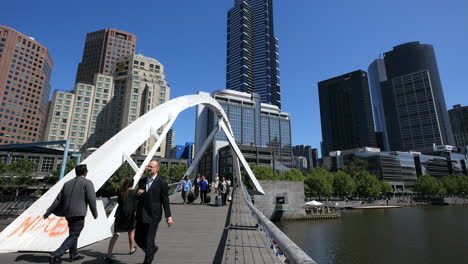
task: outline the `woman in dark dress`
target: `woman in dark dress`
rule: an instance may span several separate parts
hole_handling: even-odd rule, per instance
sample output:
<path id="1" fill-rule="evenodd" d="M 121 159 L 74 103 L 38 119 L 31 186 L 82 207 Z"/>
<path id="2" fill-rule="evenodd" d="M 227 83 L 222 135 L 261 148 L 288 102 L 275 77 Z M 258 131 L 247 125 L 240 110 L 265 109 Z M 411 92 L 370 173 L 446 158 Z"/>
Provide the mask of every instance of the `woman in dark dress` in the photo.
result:
<path id="1" fill-rule="evenodd" d="M 121 232 L 127 232 L 129 237 L 129 242 L 130 250 L 129 254 L 134 254 L 137 248 L 136 248 L 134 240 L 135 230 L 135 226 L 136 198 L 136 190 L 133 189 L 134 180 L 130 177 L 124 178 L 124 180 L 120 188 L 118 196 L 118 207 L 115 216 L 114 230 L 114 234 L 110 241 L 108 249 L 107 260 L 111 260 L 113 248 L 116 242 L 119 237 Z"/>

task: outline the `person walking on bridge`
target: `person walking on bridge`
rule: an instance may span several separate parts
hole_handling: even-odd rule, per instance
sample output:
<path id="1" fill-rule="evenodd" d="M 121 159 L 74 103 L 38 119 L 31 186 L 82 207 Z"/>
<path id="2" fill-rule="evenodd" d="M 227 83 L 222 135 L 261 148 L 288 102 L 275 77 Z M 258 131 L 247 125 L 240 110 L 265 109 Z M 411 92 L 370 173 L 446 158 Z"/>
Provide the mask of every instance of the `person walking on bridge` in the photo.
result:
<path id="1" fill-rule="evenodd" d="M 49 256 L 49 263 L 60 263 L 60 258 L 68 249 L 70 262 L 84 258 L 84 256 L 77 253 L 77 247 L 78 239 L 85 223 L 85 218 L 88 205 L 95 220 L 99 216 L 96 207 L 96 195 L 93 182 L 85 178 L 88 172 L 87 166 L 84 164 L 79 164 L 75 169 L 76 177 L 64 184 L 61 191 L 58 195 L 56 199 L 43 216 L 46 220 L 52 213 L 58 216 L 66 217 L 69 229 L 69 235 L 63 242 L 60 247 Z"/>
<path id="2" fill-rule="evenodd" d="M 180 183 L 181 184 L 177 187 L 181 190 L 182 200 L 183 198 L 183 204 L 186 204 L 187 200 L 187 193 L 189 193 L 190 192 L 192 188 L 192 184 L 191 179 L 190 181 L 187 174 L 186 176 L 184 176 Z"/>
<path id="3" fill-rule="evenodd" d="M 147 167 L 148 177 L 143 178 L 139 181 L 137 195 L 139 201 L 137 211 L 135 240 L 138 246 L 145 251 L 145 255 L 144 264 L 151 264 L 155 255 L 159 248 L 155 243 L 155 239 L 159 223 L 161 221 L 163 207 L 168 227 L 173 224 L 169 202 L 168 192 L 169 190 L 167 182 L 162 177 L 158 176 L 159 165 L 159 161 L 151 161 Z"/>
<path id="4" fill-rule="evenodd" d="M 115 214 L 114 234 L 110 241 L 108 248 L 108 253 L 106 259 L 107 262 L 112 262 L 112 256 L 113 248 L 116 242 L 119 237 L 121 232 L 127 232 L 128 234 L 130 251 L 129 252 L 130 255 L 134 254 L 137 249 L 134 244 L 135 228 L 136 202 L 136 190 L 133 189 L 134 179 L 131 177 L 126 177 L 120 187 L 118 195 L 118 205 L 117 210 Z"/>

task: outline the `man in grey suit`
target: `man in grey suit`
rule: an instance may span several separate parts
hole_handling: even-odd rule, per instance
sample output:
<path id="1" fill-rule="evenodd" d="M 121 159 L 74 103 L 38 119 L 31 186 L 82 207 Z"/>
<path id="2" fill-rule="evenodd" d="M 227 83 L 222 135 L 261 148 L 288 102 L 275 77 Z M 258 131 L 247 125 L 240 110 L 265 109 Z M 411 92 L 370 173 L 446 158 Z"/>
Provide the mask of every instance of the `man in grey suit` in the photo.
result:
<path id="1" fill-rule="evenodd" d="M 75 167 L 76 178 L 65 183 L 61 191 L 58 195 L 56 199 L 44 215 L 44 220 L 52 213 L 58 216 L 66 217 L 69 229 L 69 235 L 62 244 L 56 251 L 52 252 L 49 258 L 49 263 L 59 263 L 61 257 L 68 249 L 70 262 L 84 258 L 84 256 L 77 254 L 77 248 L 78 238 L 84 226 L 84 221 L 87 211 L 88 204 L 95 219 L 97 218 L 98 214 L 96 208 L 96 196 L 94 186 L 92 182 L 85 178 L 88 172 L 87 167 L 84 163 Z"/>

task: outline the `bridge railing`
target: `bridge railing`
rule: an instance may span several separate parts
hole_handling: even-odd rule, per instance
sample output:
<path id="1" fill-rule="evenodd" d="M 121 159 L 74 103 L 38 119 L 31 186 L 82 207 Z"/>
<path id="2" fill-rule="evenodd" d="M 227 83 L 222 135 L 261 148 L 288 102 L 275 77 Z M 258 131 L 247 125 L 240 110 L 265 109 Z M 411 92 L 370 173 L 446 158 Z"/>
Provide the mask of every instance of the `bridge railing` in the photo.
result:
<path id="1" fill-rule="evenodd" d="M 274 243 L 276 243 L 277 247 L 282 251 L 288 262 L 285 263 L 298 264 L 318 264 L 299 247 L 286 235 L 268 218 L 258 209 L 253 205 L 251 198 L 249 194 L 241 180 L 240 184 L 244 199 L 250 209 L 257 219 L 259 226 L 261 226 L 268 237 L 269 237 L 274 241 L 269 241 Z"/>

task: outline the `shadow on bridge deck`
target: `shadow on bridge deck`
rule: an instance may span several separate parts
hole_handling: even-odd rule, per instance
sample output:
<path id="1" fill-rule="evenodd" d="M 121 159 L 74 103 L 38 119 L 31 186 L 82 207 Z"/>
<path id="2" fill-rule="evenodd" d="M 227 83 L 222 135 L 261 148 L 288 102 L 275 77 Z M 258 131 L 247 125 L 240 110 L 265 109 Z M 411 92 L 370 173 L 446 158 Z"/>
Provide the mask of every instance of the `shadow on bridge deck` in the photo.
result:
<path id="1" fill-rule="evenodd" d="M 159 250 L 156 255 L 154 263 L 174 264 L 187 263 L 223 263 L 227 264 L 236 263 L 275 263 L 276 258 L 273 251 L 265 248 L 265 240 L 260 232 L 255 229 L 256 221 L 250 212 L 244 201 L 236 191 L 232 204 L 224 207 L 217 207 L 213 206 L 214 196 L 212 194 L 211 205 L 199 205 L 199 198 L 192 204 L 183 205 L 179 193 L 171 196 L 171 207 L 174 225 L 168 228 L 163 220 L 159 226 L 156 240 Z M 139 248 L 134 255 L 128 255 L 129 249 L 127 234 L 122 234 L 114 248 L 114 255 L 115 263 L 142 263 L 145 255 Z M 0 263 L 48 263 L 48 253 L 28 252 L 0 254 Z M 83 260 L 74 263 L 103 263 L 106 255 L 109 238 L 92 245 L 79 249 L 79 253 L 86 256 Z M 66 254 L 62 260 L 67 263 Z"/>

